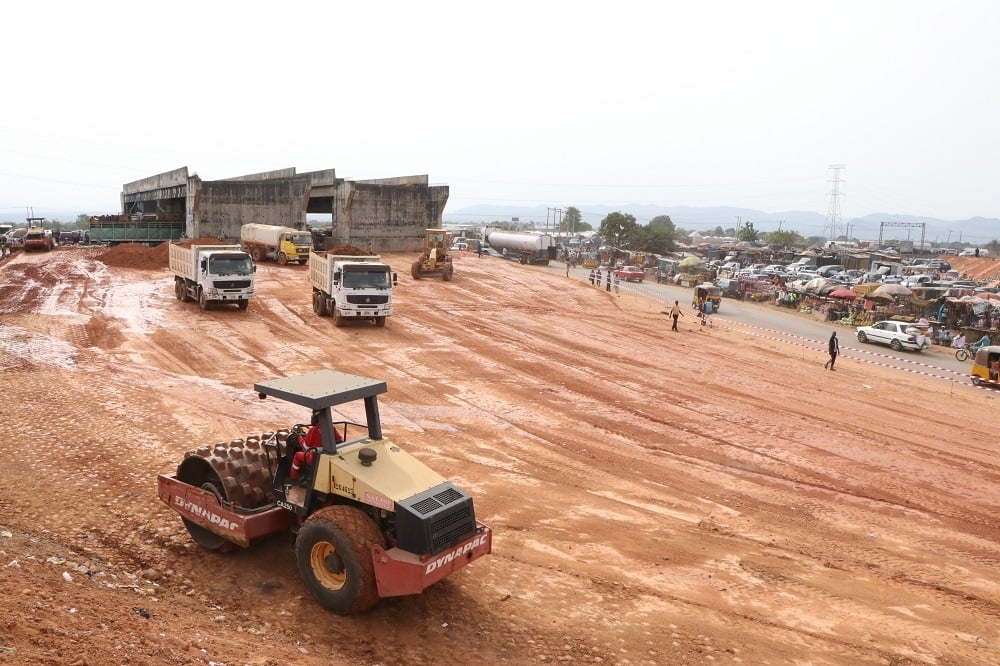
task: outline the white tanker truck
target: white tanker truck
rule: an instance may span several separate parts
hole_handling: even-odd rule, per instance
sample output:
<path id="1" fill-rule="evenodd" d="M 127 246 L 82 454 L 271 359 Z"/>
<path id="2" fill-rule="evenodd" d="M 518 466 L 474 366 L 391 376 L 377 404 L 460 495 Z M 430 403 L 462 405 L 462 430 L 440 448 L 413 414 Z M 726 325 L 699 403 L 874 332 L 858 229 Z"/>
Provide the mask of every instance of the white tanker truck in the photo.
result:
<path id="1" fill-rule="evenodd" d="M 538 264 L 545 265 L 557 257 L 557 247 L 553 237 L 548 234 L 540 234 L 524 232 L 511 232 L 495 231 L 488 234 L 487 241 L 492 248 L 508 259 L 515 260 L 522 264 Z"/>

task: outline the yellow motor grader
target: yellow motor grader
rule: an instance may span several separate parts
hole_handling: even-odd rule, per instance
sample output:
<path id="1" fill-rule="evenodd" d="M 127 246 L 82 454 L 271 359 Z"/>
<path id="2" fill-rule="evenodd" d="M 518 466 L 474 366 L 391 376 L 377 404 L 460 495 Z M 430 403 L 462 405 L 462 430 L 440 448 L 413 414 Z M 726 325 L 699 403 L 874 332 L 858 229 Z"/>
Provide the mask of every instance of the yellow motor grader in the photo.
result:
<path id="1" fill-rule="evenodd" d="M 447 231 L 443 229 L 425 229 L 422 254 L 411 266 L 411 274 L 414 279 L 440 275 L 444 281 L 450 281 L 453 276 L 454 269 L 451 255 L 449 253 Z"/>
<path id="2" fill-rule="evenodd" d="M 254 540 L 281 531 L 290 531 L 294 538 L 295 557 L 305 585 L 323 607 L 344 615 L 365 611 L 383 597 L 419 594 L 424 589 L 491 551 L 491 530 L 476 520 L 472 497 L 382 436 L 376 396 L 387 391 L 385 382 L 328 370 L 318 371 L 255 383 L 254 390 L 261 399 L 271 397 L 286 400 L 315 412 L 323 448 L 303 465 L 295 482 L 290 475 L 295 453 L 306 438 L 305 426 L 300 424 L 189 451 L 174 473 L 158 475 L 158 497 L 179 514 L 194 541 L 209 551 L 226 551 L 236 545 L 248 548 Z M 366 423 L 333 420 L 332 407 L 362 400 Z"/>

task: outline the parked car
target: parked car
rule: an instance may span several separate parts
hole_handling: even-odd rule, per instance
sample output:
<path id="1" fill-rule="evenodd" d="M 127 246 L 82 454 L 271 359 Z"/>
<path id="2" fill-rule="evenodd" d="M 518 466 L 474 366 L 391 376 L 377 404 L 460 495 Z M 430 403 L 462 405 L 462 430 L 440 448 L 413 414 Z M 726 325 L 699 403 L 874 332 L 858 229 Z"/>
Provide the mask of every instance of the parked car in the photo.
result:
<path id="1" fill-rule="evenodd" d="M 644 272 L 639 266 L 627 265 L 614 271 L 620 280 L 628 281 L 642 282 L 645 276 Z"/>
<path id="2" fill-rule="evenodd" d="M 72 232 L 70 231 L 63 231 L 59 233 L 58 240 L 59 245 L 65 245 L 74 243 L 76 241 Z"/>
<path id="3" fill-rule="evenodd" d="M 467 251 L 469 248 L 468 244 L 464 242 L 455 242 L 450 248 L 451 251 Z"/>
<path id="4" fill-rule="evenodd" d="M 801 269 L 795 274 L 794 279 L 797 281 L 805 283 L 819 276 L 816 272 L 811 270 Z"/>
<path id="5" fill-rule="evenodd" d="M 933 271 L 942 272 L 946 272 L 951 270 L 951 265 L 948 261 L 940 260 L 934 260 L 928 261 L 927 266 Z"/>
<path id="6" fill-rule="evenodd" d="M 931 340 L 910 323 L 901 321 L 885 320 L 869 326 L 861 326 L 856 329 L 857 339 L 862 343 L 868 342 L 886 344 L 896 351 L 903 349 L 914 351 L 920 351 L 931 346 Z"/>
<path id="7" fill-rule="evenodd" d="M 927 274 L 921 274 L 917 275 L 912 275 L 905 278 L 902 282 L 903 285 L 911 289 L 929 285 L 937 279 L 935 275 Z"/>
<path id="8" fill-rule="evenodd" d="M 836 274 L 845 270 L 845 267 L 842 265 L 826 265 L 817 269 L 817 274 L 822 277 L 831 277 Z"/>

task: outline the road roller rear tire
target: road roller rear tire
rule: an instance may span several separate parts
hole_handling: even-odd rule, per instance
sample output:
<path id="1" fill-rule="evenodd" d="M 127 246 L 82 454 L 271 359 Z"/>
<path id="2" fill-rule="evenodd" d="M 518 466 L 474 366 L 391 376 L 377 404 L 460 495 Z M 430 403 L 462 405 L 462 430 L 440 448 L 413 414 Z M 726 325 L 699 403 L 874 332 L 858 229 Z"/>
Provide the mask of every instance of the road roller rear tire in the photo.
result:
<path id="1" fill-rule="evenodd" d="M 355 507 L 337 505 L 320 509 L 310 516 L 298 533 L 295 544 L 296 558 L 300 574 L 310 592 L 322 606 L 338 614 L 347 615 L 363 612 L 379 600 L 372 556 L 372 548 L 375 544 L 385 548 L 385 540 L 378 527 L 370 517 Z"/>

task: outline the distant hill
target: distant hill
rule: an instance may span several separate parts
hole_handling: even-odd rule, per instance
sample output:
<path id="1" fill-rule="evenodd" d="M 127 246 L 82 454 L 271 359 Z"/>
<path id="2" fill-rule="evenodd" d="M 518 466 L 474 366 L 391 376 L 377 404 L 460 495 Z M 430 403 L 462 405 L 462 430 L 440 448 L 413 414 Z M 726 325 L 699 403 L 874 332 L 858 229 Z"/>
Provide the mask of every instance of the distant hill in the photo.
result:
<path id="1" fill-rule="evenodd" d="M 748 208 L 728 207 L 669 207 L 645 204 L 629 204 L 620 206 L 580 206 L 583 220 L 596 228 L 607 215 L 616 211 L 633 215 L 641 225 L 660 215 L 669 215 L 676 226 L 691 230 L 708 230 L 716 227 L 735 228 L 738 222 L 751 222 L 758 231 L 769 232 L 780 229 L 794 231 L 803 236 L 823 236 L 827 222 L 826 215 L 811 211 L 790 211 L 768 212 Z M 952 221 L 926 217 L 877 212 L 865 216 L 841 220 L 840 228 L 851 236 L 863 240 L 877 240 L 882 222 L 925 223 L 924 240 L 935 245 L 949 243 L 983 244 L 993 240 L 1000 240 L 1000 219 L 980 217 Z M 481 204 L 445 212 L 443 217 L 446 224 L 468 224 L 483 225 L 495 221 L 508 221 L 516 217 L 521 222 L 534 222 L 536 228 L 544 229 L 547 217 L 550 227 L 556 224 L 546 206 L 518 207 Z M 920 241 L 920 227 L 882 227 L 883 239 Z"/>

